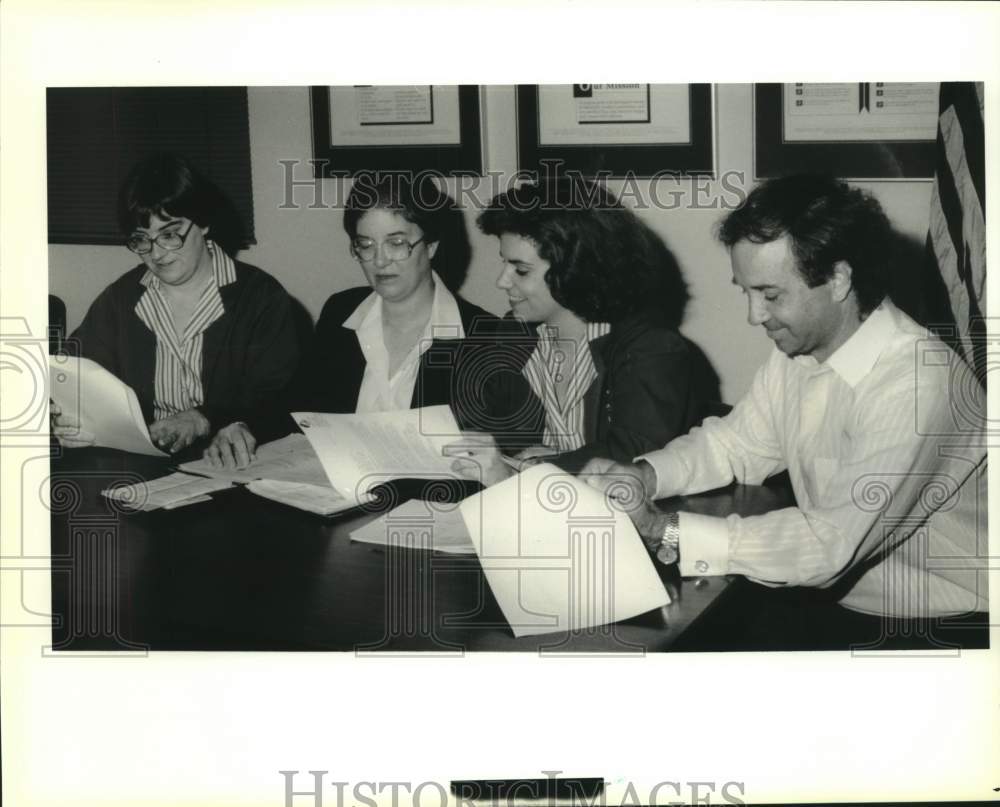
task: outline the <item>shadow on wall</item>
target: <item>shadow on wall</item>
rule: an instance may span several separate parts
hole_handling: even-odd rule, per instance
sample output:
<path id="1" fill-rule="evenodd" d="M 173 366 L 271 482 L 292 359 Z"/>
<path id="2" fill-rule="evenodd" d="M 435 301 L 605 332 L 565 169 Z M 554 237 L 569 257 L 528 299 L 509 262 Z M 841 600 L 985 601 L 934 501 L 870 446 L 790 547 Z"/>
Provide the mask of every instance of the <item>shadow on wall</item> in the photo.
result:
<path id="1" fill-rule="evenodd" d="M 690 294 L 679 265 L 674 255 L 659 235 L 644 223 L 640 222 L 643 232 L 648 240 L 647 249 L 653 263 L 659 270 L 657 287 L 651 296 L 650 307 L 669 327 L 679 331 L 690 299 Z M 701 416 L 720 416 L 726 414 L 731 407 L 721 402 L 721 384 L 719 375 L 702 349 L 688 338 L 683 337 L 692 355 L 692 383 L 697 399 L 704 402 L 705 409 Z"/>
<path id="2" fill-rule="evenodd" d="M 431 262 L 433 268 L 441 278 L 448 290 L 456 295 L 466 280 L 472 256 L 472 250 L 465 219 L 460 209 L 451 197 L 447 196 L 448 204 L 440 213 L 441 236 L 437 250 Z"/>
<path id="3" fill-rule="evenodd" d="M 898 307 L 920 324 L 937 333 L 946 335 L 955 330 L 956 324 L 947 289 L 934 260 L 928 260 L 929 250 L 928 245 L 911 236 L 894 232 L 889 267 L 889 296 Z"/>

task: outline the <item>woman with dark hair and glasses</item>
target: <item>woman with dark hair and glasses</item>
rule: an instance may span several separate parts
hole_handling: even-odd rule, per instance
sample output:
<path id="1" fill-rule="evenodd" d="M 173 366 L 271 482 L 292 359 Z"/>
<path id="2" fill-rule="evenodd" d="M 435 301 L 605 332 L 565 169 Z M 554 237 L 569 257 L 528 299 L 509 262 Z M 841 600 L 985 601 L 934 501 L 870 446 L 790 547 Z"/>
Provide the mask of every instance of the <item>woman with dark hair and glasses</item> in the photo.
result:
<path id="1" fill-rule="evenodd" d="M 459 365 L 471 368 L 483 355 L 501 320 L 450 291 L 444 277 L 453 281 L 464 272 L 468 259 L 468 241 L 459 209 L 429 176 L 415 178 L 401 172 L 359 174 L 346 201 L 342 225 L 350 238 L 350 250 L 368 284 L 333 294 L 322 308 L 314 338 L 277 419 L 248 423 L 236 437 L 240 451 L 234 458 L 238 467 L 248 461 L 258 440 L 272 439 L 297 428 L 288 411 L 376 413 L 443 404 L 451 405 L 459 421 L 467 424 L 477 401 L 463 389 Z M 234 456 L 210 449 L 209 460 L 228 465 Z"/>
<path id="2" fill-rule="evenodd" d="M 219 191 L 181 156 L 158 153 L 138 163 L 126 178 L 119 200 L 119 217 L 128 248 L 143 261 L 109 286 L 96 299 L 67 344 L 78 346 L 79 354 L 102 365 L 135 391 L 155 445 L 174 454 L 236 421 L 252 418 L 289 382 L 298 362 L 298 346 L 290 299 L 276 279 L 257 268 L 233 260 L 210 237 L 217 220 L 224 216 L 228 204 Z M 53 432 L 64 446 L 92 445 L 94 436 L 79 433 L 69 413 L 55 412 Z"/>
<path id="3" fill-rule="evenodd" d="M 663 445 L 696 424 L 706 403 L 718 395 L 711 389 L 712 375 L 698 351 L 677 332 L 674 323 L 687 293 L 662 241 L 608 191 L 591 183 L 552 182 L 526 185 L 495 197 L 477 221 L 482 232 L 498 237 L 502 268 L 496 284 L 507 293 L 513 317 L 536 330 L 538 342 L 522 364 L 520 375 L 508 376 L 507 390 L 528 385 L 533 406 L 523 407 L 521 394 L 492 401 L 496 411 L 521 411 L 512 428 L 525 434 L 542 432 L 542 443 L 522 449 L 511 462 L 504 462 L 496 443 L 499 434 L 472 436 L 455 446 L 455 471 L 489 485 L 532 463 L 548 460 L 571 472 L 579 471 L 590 457 L 603 456 L 624 461 Z"/>

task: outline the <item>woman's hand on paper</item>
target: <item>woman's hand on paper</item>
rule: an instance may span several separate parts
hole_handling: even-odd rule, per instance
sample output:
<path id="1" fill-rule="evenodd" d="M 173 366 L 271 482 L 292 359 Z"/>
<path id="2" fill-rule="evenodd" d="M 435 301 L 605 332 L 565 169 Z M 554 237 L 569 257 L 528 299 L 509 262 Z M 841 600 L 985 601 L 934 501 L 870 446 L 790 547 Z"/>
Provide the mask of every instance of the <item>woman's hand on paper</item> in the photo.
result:
<path id="1" fill-rule="evenodd" d="M 514 474 L 514 470 L 506 465 L 492 435 L 487 433 L 465 432 L 460 440 L 443 447 L 443 455 L 455 458 L 450 468 L 466 479 L 479 482 L 485 486 L 489 486 L 501 481 Z"/>
<path id="2" fill-rule="evenodd" d="M 191 445 L 197 438 L 207 436 L 210 431 L 210 424 L 208 420 L 202 413 L 195 409 L 189 409 L 174 415 L 153 422 L 149 427 L 150 438 L 155 446 L 170 453 L 175 453 Z"/>
<path id="3" fill-rule="evenodd" d="M 76 448 L 92 446 L 97 442 L 95 436 L 91 433 L 81 430 L 79 421 L 75 414 L 64 413 L 55 402 L 50 402 L 50 416 L 51 432 L 61 445 L 66 448 Z"/>
<path id="4" fill-rule="evenodd" d="M 215 467 L 234 469 L 245 469 L 254 458 L 257 441 L 245 423 L 236 422 L 219 430 L 202 456 Z"/>

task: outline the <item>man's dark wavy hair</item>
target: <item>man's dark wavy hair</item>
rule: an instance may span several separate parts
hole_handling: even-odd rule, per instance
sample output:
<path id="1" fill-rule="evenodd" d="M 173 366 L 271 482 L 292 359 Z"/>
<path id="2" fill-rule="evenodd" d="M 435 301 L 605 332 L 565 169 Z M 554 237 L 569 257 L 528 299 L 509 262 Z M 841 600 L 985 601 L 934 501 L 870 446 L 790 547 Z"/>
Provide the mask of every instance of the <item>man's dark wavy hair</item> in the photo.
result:
<path id="1" fill-rule="evenodd" d="M 526 184 L 496 196 L 477 220 L 482 233 L 499 237 L 506 233 L 518 235 L 532 241 L 540 257 L 550 264 L 545 279 L 553 298 L 561 305 L 586 321 L 614 322 L 639 311 L 660 313 L 669 307 L 666 302 L 668 269 L 665 263 L 665 248 L 657 235 L 618 201 L 612 193 L 597 184 L 576 180 Z"/>
<path id="2" fill-rule="evenodd" d="M 804 174 L 787 176 L 766 181 L 753 190 L 743 205 L 725 218 L 718 228 L 718 239 L 729 248 L 743 240 L 758 244 L 769 243 L 788 234 L 800 274 L 809 287 L 821 286 L 832 277 L 834 264 L 842 260 L 851 266 L 853 288 L 861 313 L 866 315 L 880 304 L 888 292 L 890 274 L 891 226 L 879 203 L 870 195 L 830 176 Z"/>

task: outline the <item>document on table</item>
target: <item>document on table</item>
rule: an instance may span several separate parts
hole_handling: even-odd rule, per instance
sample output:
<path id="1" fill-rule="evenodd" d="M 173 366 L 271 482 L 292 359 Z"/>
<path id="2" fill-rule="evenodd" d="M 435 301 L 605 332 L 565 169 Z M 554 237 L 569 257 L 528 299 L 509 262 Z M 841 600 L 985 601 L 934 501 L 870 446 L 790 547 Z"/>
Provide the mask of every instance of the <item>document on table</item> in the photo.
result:
<path id="1" fill-rule="evenodd" d="M 459 507 L 487 580 L 516 637 L 581 629 L 617 622 L 668 604 L 670 599 L 649 554 L 628 516 L 610 504 L 601 492 L 550 464 L 540 464 L 464 500 Z"/>
<path id="2" fill-rule="evenodd" d="M 455 504 L 430 502 L 412 498 L 384 515 L 353 531 L 350 535 L 351 540 L 373 544 L 399 546 L 415 549 L 428 549 L 453 554 L 476 554 L 461 513 Z"/>
<path id="3" fill-rule="evenodd" d="M 96 445 L 152 456 L 168 456 L 152 444 L 138 401 L 133 390 L 114 375 L 90 359 L 62 355 L 49 357 L 50 383 L 50 396 L 65 414 L 79 417 L 80 430 L 94 435 Z"/>
<path id="4" fill-rule="evenodd" d="M 308 439 L 302 434 L 296 433 L 259 446 L 251 463 L 245 469 L 223 468 L 212 465 L 206 458 L 184 463 L 178 467 L 183 471 L 213 478 L 228 479 L 234 482 L 246 483 L 262 479 L 275 480 L 321 486 L 329 486 L 326 474 Z"/>
<path id="5" fill-rule="evenodd" d="M 458 478 L 451 468 L 452 458 L 443 456 L 443 446 L 460 439 L 461 434 L 449 407 L 444 405 L 391 412 L 363 414 L 292 413 L 293 417 L 313 446 L 331 484 L 349 498 L 367 492 L 371 487 L 396 478 Z"/>
<path id="6" fill-rule="evenodd" d="M 348 496 L 332 487 L 320 461 L 305 435 L 296 433 L 260 446 L 257 450 L 253 461 L 244 469 L 219 468 L 204 459 L 185 463 L 179 466 L 180 470 L 206 477 L 246 484 L 248 490 L 257 495 L 323 516 L 328 516 L 351 509 L 373 498 L 367 495 L 354 497 Z"/>
<path id="7" fill-rule="evenodd" d="M 153 480 L 127 485 L 119 485 L 103 490 L 101 495 L 119 502 L 131 509 L 147 511 L 162 508 L 168 509 L 203 501 L 210 501 L 209 493 L 230 487 L 232 482 L 222 479 L 208 479 L 181 473 L 176 473 Z"/>

